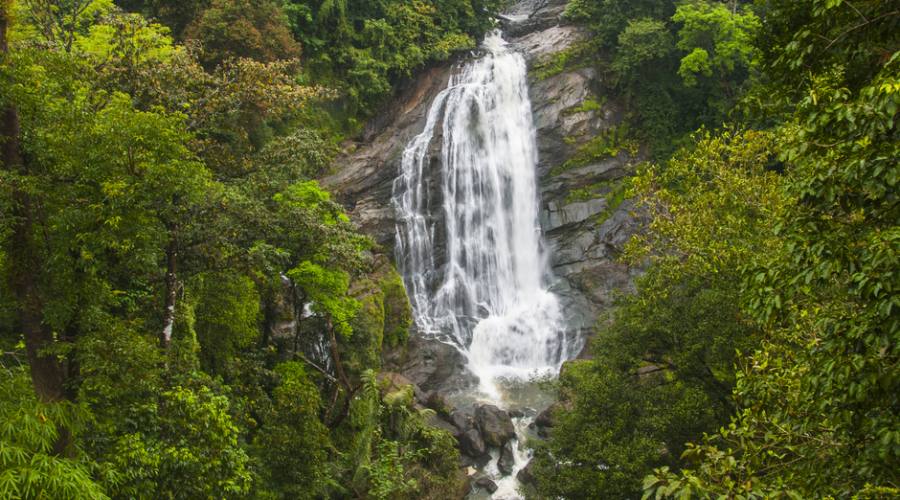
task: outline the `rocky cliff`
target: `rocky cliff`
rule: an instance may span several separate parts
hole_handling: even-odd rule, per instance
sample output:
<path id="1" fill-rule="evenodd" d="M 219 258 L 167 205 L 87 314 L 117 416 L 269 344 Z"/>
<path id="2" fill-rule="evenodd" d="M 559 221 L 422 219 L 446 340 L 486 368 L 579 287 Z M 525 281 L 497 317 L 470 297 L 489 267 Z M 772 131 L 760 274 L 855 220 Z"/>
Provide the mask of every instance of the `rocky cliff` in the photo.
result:
<path id="1" fill-rule="evenodd" d="M 530 91 L 540 155 L 541 223 L 556 279 L 554 289 L 562 298 L 574 332 L 587 333 L 610 305 L 616 292 L 630 289 L 633 272 L 616 260 L 628 238 L 640 226 L 624 193 L 628 177 L 640 155 L 640 148 L 628 142 L 620 126 L 624 114 L 621 104 L 600 94 L 602 76 L 589 66 L 564 69 L 559 61 L 586 39 L 587 33 L 581 28 L 565 24 L 561 17 L 565 0 L 523 0 L 500 19 L 506 39 L 525 56 L 530 68 Z M 391 199 L 393 182 L 399 171 L 402 151 L 410 139 L 422 131 L 430 102 L 447 84 L 449 77 L 457 68 L 458 60 L 425 70 L 406 86 L 378 118 L 369 123 L 361 137 L 336 163 L 335 171 L 322 182 L 338 196 L 360 229 L 372 236 L 387 254 L 392 254 L 395 234 L 395 214 Z M 443 347 L 413 340 L 413 351 L 388 360 L 426 389 L 440 387 L 451 371 L 440 365 L 459 365 L 463 361 Z M 439 147 L 441 132 L 437 129 L 429 167 L 436 176 L 440 171 Z"/>

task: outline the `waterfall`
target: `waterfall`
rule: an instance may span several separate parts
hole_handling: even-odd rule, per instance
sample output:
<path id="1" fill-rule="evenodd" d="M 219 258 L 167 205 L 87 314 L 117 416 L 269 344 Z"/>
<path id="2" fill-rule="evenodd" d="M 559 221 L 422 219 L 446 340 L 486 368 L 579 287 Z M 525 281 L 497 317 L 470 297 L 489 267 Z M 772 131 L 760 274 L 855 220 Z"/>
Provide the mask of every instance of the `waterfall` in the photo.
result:
<path id="1" fill-rule="evenodd" d="M 524 58 L 509 48 L 498 31 L 485 38 L 482 56 L 465 64 L 431 104 L 423 131 L 409 142 L 402 155 L 401 171 L 393 186 L 397 214 L 396 257 L 412 303 L 418 331 L 456 344 L 467 356 L 470 370 L 480 378 L 480 391 L 497 400 L 497 382 L 503 379 L 524 379 L 535 374 L 554 373 L 568 356 L 558 300 L 547 288 L 550 273 L 542 250 L 538 211 L 536 142 Z M 439 164 L 431 161 L 436 131 L 441 131 Z M 443 241 L 443 252 L 437 253 L 437 242 Z"/>

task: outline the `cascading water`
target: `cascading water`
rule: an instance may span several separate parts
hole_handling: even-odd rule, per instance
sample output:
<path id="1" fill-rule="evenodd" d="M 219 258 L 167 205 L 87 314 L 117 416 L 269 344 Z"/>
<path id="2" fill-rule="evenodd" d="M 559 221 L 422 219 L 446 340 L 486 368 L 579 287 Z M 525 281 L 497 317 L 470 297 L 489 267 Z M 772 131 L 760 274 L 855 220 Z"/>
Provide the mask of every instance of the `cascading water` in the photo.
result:
<path id="1" fill-rule="evenodd" d="M 485 38 L 482 56 L 465 64 L 431 104 L 423 132 L 410 141 L 403 153 L 401 171 L 393 186 L 398 219 L 396 230 L 396 255 L 412 303 L 419 332 L 454 344 L 467 356 L 469 369 L 479 378 L 479 395 L 504 408 L 524 401 L 509 395 L 515 384 L 537 375 L 554 374 L 577 346 L 567 342 L 560 305 L 547 286 L 550 276 L 541 246 L 536 175 L 537 150 L 523 57 L 510 49 L 497 31 Z M 498 449 L 492 452 L 493 459 L 483 470 L 498 482 L 494 498 L 518 498 L 516 474 L 527 463 L 530 453 L 519 444 L 532 417 L 515 418 L 517 439 L 512 440 L 513 474 L 503 475 L 498 470 Z M 437 130 L 441 131 L 439 162 L 433 162 L 433 145 Z"/>
<path id="2" fill-rule="evenodd" d="M 398 218 L 396 239 L 398 261 L 408 289 L 419 331 L 453 341 L 467 356 L 470 370 L 480 378 L 480 390 L 493 399 L 499 398 L 497 382 L 503 379 L 520 379 L 555 371 L 568 355 L 559 304 L 546 285 L 549 274 L 541 248 L 536 177 L 537 151 L 523 57 L 509 48 L 499 32 L 492 33 L 483 42 L 484 55 L 464 65 L 432 103 L 423 132 L 410 141 L 403 154 L 401 175 L 395 181 L 394 192 Z M 430 172 L 429 150 L 439 123 L 442 131 L 439 178 Z M 440 230 L 446 238 L 443 262 L 435 262 L 435 238 Z M 440 191 L 429 187 L 429 180 L 440 178 Z"/>

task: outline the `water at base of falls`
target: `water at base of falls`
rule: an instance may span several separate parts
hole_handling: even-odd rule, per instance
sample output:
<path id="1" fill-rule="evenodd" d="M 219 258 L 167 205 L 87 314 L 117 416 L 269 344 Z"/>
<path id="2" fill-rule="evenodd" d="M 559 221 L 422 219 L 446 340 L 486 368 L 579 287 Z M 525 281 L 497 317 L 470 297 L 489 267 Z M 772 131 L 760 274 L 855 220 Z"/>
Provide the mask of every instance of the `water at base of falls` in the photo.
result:
<path id="1" fill-rule="evenodd" d="M 432 103 L 424 130 L 409 142 L 402 155 L 401 171 L 393 186 L 397 213 L 396 242 L 397 260 L 411 301 L 419 334 L 434 336 L 459 348 L 467 357 L 468 367 L 479 379 L 478 393 L 468 397 L 490 401 L 503 408 L 505 388 L 538 376 L 553 375 L 573 353 L 564 333 L 565 325 L 557 297 L 547 289 L 550 276 L 542 248 L 538 212 L 536 137 L 528 93 L 526 67 L 523 57 L 510 49 L 497 31 L 485 37 L 481 56 L 463 65 Z M 515 496 L 515 475 L 503 480 L 497 498 Z M 432 144 L 440 131 L 440 162 L 431 162 Z M 516 469 L 523 467 L 527 454 L 515 443 Z M 436 252 L 437 242 L 443 242 L 443 252 Z"/>

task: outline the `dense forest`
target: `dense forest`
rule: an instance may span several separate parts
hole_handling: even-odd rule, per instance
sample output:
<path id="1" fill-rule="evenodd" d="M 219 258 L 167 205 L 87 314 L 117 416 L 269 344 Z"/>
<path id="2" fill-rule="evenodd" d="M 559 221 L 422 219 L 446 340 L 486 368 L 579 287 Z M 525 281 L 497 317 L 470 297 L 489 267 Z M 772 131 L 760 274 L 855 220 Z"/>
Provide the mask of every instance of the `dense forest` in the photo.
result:
<path id="1" fill-rule="evenodd" d="M 385 352 L 406 344 L 413 317 L 402 279 L 372 239 L 360 232 L 319 180 L 329 172 L 344 147 L 419 71 L 473 51 L 511 1 L 496 0 L 0 0 L 0 273 L 0 498 L 457 498 L 469 489 L 452 433 L 429 424 L 435 412 L 416 404 L 413 390 L 381 372 Z M 603 74 L 604 94 L 627 103 L 625 121 L 614 137 L 598 136 L 572 162 L 588 163 L 629 144 L 646 158 L 619 196 L 632 198 L 646 226 L 621 258 L 644 270 L 635 287 L 595 328 L 589 358 L 567 362 L 552 387 L 558 397 L 547 439 L 533 442 L 532 481 L 522 494 L 536 498 L 900 498 L 900 131 L 900 1 L 887 0 L 570 0 L 562 20 L 589 29 L 590 39 L 530 69 L 533 80 L 588 65 Z"/>

